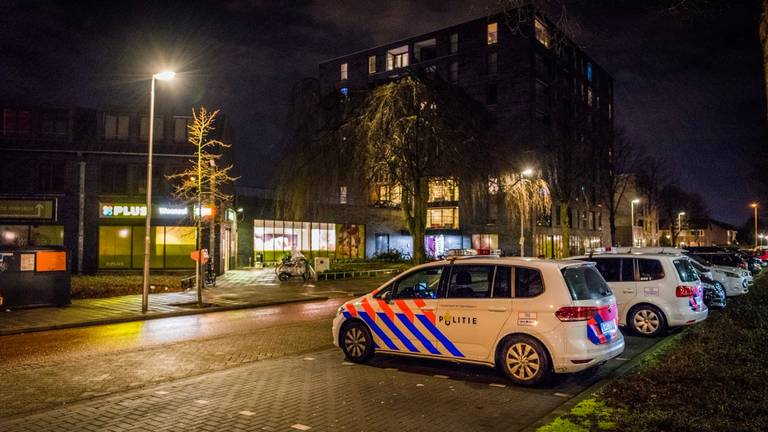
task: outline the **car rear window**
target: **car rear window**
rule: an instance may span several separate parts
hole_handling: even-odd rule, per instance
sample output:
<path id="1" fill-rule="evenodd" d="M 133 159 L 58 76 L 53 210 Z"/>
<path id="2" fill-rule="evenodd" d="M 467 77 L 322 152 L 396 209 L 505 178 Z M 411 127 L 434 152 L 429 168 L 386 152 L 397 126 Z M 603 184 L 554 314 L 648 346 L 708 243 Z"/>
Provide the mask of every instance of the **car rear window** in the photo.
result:
<path id="1" fill-rule="evenodd" d="M 698 281 L 698 277 L 692 264 L 686 258 L 681 260 L 674 260 L 673 262 L 681 281 L 684 282 L 693 282 Z"/>
<path id="2" fill-rule="evenodd" d="M 573 300 L 590 300 L 604 298 L 613 294 L 598 270 L 593 266 L 575 266 L 562 269 L 562 273 L 567 285 Z"/>

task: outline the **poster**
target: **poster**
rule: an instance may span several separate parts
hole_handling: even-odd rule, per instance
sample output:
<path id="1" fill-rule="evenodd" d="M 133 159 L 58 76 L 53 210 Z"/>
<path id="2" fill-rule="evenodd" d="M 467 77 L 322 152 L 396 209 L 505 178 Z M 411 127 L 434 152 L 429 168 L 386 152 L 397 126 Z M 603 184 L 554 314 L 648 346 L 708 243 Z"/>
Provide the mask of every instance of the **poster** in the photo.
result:
<path id="1" fill-rule="evenodd" d="M 30 253 L 28 254 L 21 254 L 20 267 L 20 271 L 24 272 L 25 271 L 35 271 L 35 254 Z"/>

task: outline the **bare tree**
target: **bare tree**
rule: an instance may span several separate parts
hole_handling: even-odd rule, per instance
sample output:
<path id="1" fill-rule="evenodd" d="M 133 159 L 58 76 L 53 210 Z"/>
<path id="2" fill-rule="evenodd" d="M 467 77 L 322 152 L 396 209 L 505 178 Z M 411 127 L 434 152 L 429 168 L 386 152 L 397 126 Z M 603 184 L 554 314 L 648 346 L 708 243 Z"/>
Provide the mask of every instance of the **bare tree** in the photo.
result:
<path id="1" fill-rule="evenodd" d="M 625 191 L 633 180 L 630 174 L 634 172 L 638 162 L 638 153 L 624 131 L 619 129 L 614 135 L 613 139 L 608 141 L 608 147 L 604 155 L 601 173 L 598 184 L 599 192 L 608 212 L 611 242 L 612 245 L 616 245 L 616 216 L 618 208 L 624 197 Z M 631 226 L 634 227 L 634 221 L 631 221 Z"/>

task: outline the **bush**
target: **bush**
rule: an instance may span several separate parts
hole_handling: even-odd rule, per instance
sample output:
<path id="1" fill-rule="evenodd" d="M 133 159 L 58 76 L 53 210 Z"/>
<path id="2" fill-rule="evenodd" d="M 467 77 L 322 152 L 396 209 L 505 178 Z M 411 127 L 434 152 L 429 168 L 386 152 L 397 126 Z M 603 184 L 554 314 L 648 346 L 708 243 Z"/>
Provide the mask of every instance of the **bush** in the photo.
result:
<path id="1" fill-rule="evenodd" d="M 97 298 L 101 298 L 142 293 L 143 285 L 143 279 L 142 275 L 129 274 L 117 274 L 113 275 L 73 275 L 71 279 L 71 297 L 74 299 Z M 182 291 L 181 284 L 181 276 L 175 275 L 150 275 L 150 293 L 169 292 L 175 292 Z"/>

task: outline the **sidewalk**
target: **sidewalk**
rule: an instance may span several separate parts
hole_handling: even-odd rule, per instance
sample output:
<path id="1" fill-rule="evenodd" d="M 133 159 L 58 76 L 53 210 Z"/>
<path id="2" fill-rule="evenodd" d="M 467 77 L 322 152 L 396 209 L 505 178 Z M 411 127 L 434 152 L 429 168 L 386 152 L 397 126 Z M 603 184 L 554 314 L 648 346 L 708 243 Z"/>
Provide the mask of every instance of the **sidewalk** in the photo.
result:
<path id="1" fill-rule="evenodd" d="M 196 292 L 151 294 L 149 298 L 149 312 L 141 313 L 141 295 L 133 295 L 99 299 L 73 300 L 71 305 L 66 307 L 49 307 L 6 311 L 0 310 L 0 336 L 29 332 L 134 321 L 248 308 L 303 301 L 324 300 L 332 296 L 349 297 L 359 292 L 367 291 L 378 285 L 382 279 L 368 279 L 363 281 L 311 282 L 304 283 L 299 279 L 282 283 L 278 281 L 273 269 L 231 270 L 217 280 L 217 286 L 203 290 L 203 301 L 212 306 L 204 308 L 196 308 Z"/>

